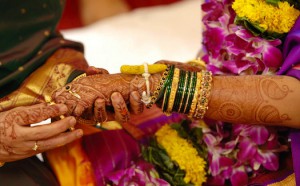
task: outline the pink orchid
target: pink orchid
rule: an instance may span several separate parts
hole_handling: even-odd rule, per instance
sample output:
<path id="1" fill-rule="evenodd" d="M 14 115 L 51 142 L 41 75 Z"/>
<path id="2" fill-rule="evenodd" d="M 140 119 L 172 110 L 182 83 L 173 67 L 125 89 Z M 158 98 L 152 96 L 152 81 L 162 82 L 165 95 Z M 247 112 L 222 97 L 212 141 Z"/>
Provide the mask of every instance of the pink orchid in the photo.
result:
<path id="1" fill-rule="evenodd" d="M 147 185 L 153 185 L 170 186 L 170 184 L 164 180 L 159 178 L 157 173 L 153 165 L 147 162 L 143 161 L 136 161 L 138 162 L 132 164 L 132 166 L 126 169 L 114 172 L 107 177 L 108 179 L 112 184 L 112 185 L 119 186 L 125 186 L 130 185 L 134 186 Z"/>
<path id="2" fill-rule="evenodd" d="M 247 30 L 240 26 L 234 24 L 233 21 L 236 15 L 229 5 L 227 1 L 220 1 L 214 0 L 203 4 L 202 8 L 207 14 L 202 18 L 206 29 L 203 33 L 203 43 L 206 54 L 202 58 L 207 64 L 207 69 L 216 74 L 266 74 L 274 71 L 274 69 L 278 69 L 283 60 L 282 54 L 279 48 L 282 42 L 278 39 L 271 41 L 253 35 Z"/>

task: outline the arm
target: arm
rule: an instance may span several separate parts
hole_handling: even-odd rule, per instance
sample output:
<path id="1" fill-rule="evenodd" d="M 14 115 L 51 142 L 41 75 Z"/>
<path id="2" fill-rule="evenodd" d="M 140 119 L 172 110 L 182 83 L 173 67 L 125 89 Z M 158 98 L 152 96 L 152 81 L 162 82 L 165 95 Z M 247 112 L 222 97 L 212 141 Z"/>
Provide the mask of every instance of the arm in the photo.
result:
<path id="1" fill-rule="evenodd" d="M 299 112 L 300 104 L 300 82 L 294 78 L 286 76 L 214 76 L 211 94 L 209 101 L 209 106 L 206 115 L 206 117 L 217 120 L 235 123 L 256 124 L 279 125 L 287 126 L 296 128 L 300 128 L 300 116 Z"/>
<path id="2" fill-rule="evenodd" d="M 285 76 L 255 76 L 217 76 L 213 77 L 213 83 L 209 101 L 208 110 L 205 116 L 211 119 L 236 123 L 260 124 L 275 125 L 281 125 L 299 128 L 300 118 L 297 114 L 297 110 L 300 104 L 300 98 L 298 98 L 300 91 L 300 84 L 296 79 Z M 90 76 L 89 78 L 80 80 L 70 85 L 74 91 L 78 91 L 79 94 L 83 93 L 85 98 L 78 100 L 63 89 L 56 92 L 53 98 L 59 103 L 73 103 L 75 98 L 77 105 L 72 114 L 79 116 L 84 110 L 91 106 L 93 102 L 99 95 L 106 100 L 107 105 L 111 104 L 110 95 L 114 92 L 120 92 L 124 98 L 128 103 L 131 92 L 136 91 L 140 93 L 145 90 L 145 80 L 139 75 L 114 74 L 110 75 Z M 151 76 L 151 93 L 158 86 L 161 75 L 157 74 Z"/>

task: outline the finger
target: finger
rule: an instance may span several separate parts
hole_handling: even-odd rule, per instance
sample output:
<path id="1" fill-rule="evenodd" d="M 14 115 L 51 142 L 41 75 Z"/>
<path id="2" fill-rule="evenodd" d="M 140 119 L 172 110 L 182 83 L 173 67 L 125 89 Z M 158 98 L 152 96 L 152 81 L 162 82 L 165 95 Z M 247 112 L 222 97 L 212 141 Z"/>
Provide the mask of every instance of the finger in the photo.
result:
<path id="1" fill-rule="evenodd" d="M 111 96 L 111 100 L 115 113 L 115 119 L 120 122 L 125 122 L 129 120 L 129 117 L 130 115 L 125 102 L 122 96 L 119 92 L 114 92 Z"/>
<path id="2" fill-rule="evenodd" d="M 144 105 L 142 101 L 141 102 L 141 97 L 138 91 L 134 91 L 130 93 L 130 99 L 129 97 L 130 104 L 130 108 L 132 112 L 132 113 L 137 114 L 139 114 L 143 112 Z"/>
<path id="3" fill-rule="evenodd" d="M 48 105 L 45 103 L 41 103 L 43 104 L 36 104 L 38 105 L 20 107 L 14 110 L 10 113 L 9 112 L 9 116 L 12 122 L 21 125 L 27 125 L 31 124 L 38 123 L 47 119 L 59 116 L 65 114 L 68 110 L 66 106 L 67 105 L 61 104 Z"/>
<path id="4" fill-rule="evenodd" d="M 50 124 L 35 126 L 36 127 L 31 127 L 23 128 L 23 132 L 21 133 L 20 131 L 20 134 L 24 140 L 39 140 L 49 138 L 57 135 L 66 131 L 70 128 L 74 127 L 76 123 L 76 119 L 73 117 L 66 117 L 66 118 L 56 121 Z"/>
<path id="5" fill-rule="evenodd" d="M 73 112 L 73 115 L 78 117 L 82 115 L 82 114 L 85 110 L 86 109 L 82 104 L 78 103 L 75 108 Z"/>
<path id="6" fill-rule="evenodd" d="M 62 133 L 54 137 L 44 140 L 38 140 L 37 143 L 38 147 L 36 151 L 37 152 L 42 152 L 59 147 L 67 144 L 81 137 L 82 137 L 83 133 L 82 129 L 79 129 L 69 132 Z M 32 145 L 33 148 L 35 142 L 33 142 Z"/>
<path id="7" fill-rule="evenodd" d="M 95 121 L 102 123 L 106 121 L 108 117 L 107 114 L 106 109 L 105 100 L 101 98 L 97 98 L 94 105 L 94 115 Z"/>

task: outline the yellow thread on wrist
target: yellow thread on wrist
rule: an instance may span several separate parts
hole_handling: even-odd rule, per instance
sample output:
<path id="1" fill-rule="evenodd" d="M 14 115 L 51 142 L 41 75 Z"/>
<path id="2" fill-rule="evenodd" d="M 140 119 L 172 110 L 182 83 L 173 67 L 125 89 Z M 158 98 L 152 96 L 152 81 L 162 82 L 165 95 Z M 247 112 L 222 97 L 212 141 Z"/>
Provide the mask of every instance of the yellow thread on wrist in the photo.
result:
<path id="1" fill-rule="evenodd" d="M 145 65 L 122 65 L 120 69 L 121 73 L 128 74 L 141 74 L 145 73 L 144 66 Z M 151 64 L 153 65 L 148 65 L 148 72 L 151 74 L 158 73 L 166 70 L 167 66 L 168 65 L 162 64 Z"/>

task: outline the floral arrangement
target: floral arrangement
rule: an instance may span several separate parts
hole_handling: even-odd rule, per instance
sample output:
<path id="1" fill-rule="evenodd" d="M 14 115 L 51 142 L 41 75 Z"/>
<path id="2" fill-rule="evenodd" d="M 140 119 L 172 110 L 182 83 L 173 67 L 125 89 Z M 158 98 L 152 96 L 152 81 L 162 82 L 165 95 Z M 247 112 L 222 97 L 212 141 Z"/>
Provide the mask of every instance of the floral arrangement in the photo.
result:
<path id="1" fill-rule="evenodd" d="M 279 153 L 288 150 L 287 138 L 282 138 L 285 134 L 285 130 L 280 128 L 252 125 L 223 123 L 216 121 L 196 121 L 185 120 L 179 124 L 165 125 L 155 133 L 149 144 L 143 148 L 143 159 L 154 166 L 160 178 L 164 180 L 171 185 L 230 185 L 237 186 L 246 185 L 254 178 L 262 173 L 269 171 L 275 171 L 279 169 Z M 203 54 L 201 58 L 206 64 L 206 68 L 214 74 L 220 75 L 275 74 L 279 69 L 283 61 L 282 45 L 287 34 L 291 29 L 300 14 L 300 2 L 291 0 L 210 0 L 202 4 L 204 29 L 203 36 Z"/>
<path id="2" fill-rule="evenodd" d="M 281 49 L 284 38 L 294 24 L 300 13 L 293 5 L 294 1 L 262 0 L 253 0 L 245 1 L 241 0 L 231 1 L 220 1 L 214 0 L 203 4 L 202 8 L 205 13 L 203 20 L 205 28 L 203 35 L 204 55 L 202 58 L 207 64 L 207 69 L 211 71 L 215 74 L 234 74 L 238 75 L 249 74 L 272 74 L 276 72 L 281 65 L 283 61 L 282 53 Z"/>

